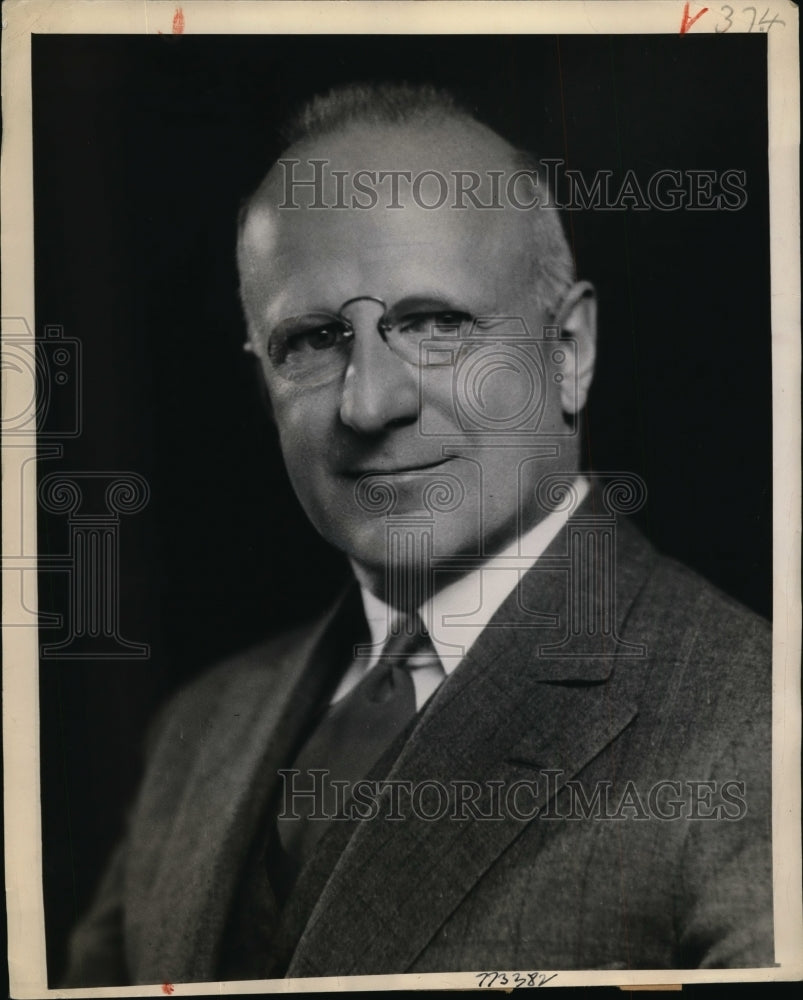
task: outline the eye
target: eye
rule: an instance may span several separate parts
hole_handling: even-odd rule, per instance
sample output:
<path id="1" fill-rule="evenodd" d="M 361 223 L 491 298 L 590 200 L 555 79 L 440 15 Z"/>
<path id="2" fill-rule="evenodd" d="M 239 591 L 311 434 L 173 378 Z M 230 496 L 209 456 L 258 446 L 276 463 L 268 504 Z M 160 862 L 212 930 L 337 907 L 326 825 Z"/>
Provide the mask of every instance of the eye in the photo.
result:
<path id="1" fill-rule="evenodd" d="M 286 349 L 288 353 L 311 350 L 316 351 L 322 351 L 339 346 L 351 338 L 352 334 L 351 330 L 341 323 L 329 323 L 329 324 L 293 333 L 286 340 Z"/>
<path id="2" fill-rule="evenodd" d="M 271 336 L 268 347 L 268 353 L 274 364 L 282 365 L 315 353 L 325 353 L 339 348 L 350 341 L 353 336 L 353 331 L 349 325 L 336 317 L 312 314 L 285 321 L 276 328 Z"/>

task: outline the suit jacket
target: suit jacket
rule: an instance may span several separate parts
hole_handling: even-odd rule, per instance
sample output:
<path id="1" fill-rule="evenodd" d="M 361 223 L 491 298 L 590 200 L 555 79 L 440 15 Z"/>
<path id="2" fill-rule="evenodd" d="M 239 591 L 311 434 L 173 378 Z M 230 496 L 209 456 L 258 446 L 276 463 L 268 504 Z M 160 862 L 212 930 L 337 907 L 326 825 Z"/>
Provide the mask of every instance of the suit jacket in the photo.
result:
<path id="1" fill-rule="evenodd" d="M 267 887 L 262 911 L 242 928 L 282 962 L 258 970 L 227 968 L 226 978 L 258 977 L 278 968 L 292 977 L 510 969 L 521 970 L 744 967 L 772 964 L 770 627 L 686 568 L 657 554 L 632 525 L 619 521 L 613 621 L 573 636 L 572 656 L 560 655 L 570 599 L 585 601 L 588 614 L 602 613 L 605 581 L 577 595 L 561 556 L 567 549 L 565 528 L 497 612 L 462 662 L 419 714 L 381 773 L 395 780 L 478 783 L 475 811 L 428 820 L 408 809 L 402 821 L 369 820 L 332 823 L 281 915 Z M 267 805 L 308 717 L 327 685 L 332 616 L 315 626 L 275 639 L 212 670 L 174 700 L 163 714 L 125 841 L 116 852 L 90 913 L 73 935 L 68 985 L 204 981 L 220 978 L 222 944 L 238 885 L 265 869 L 246 867 L 260 852 Z M 518 782 L 518 799 L 493 819 L 492 795 Z M 621 638 L 626 656 L 599 656 L 602 633 Z M 522 813 L 541 810 L 529 821 L 512 814 L 516 804 Z"/>

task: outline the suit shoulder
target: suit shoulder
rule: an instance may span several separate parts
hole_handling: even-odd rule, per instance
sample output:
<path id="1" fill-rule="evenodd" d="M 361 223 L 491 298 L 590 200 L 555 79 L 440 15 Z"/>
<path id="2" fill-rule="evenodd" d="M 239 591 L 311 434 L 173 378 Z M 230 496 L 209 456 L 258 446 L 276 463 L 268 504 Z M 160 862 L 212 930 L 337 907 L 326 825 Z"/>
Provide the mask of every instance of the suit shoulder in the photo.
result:
<path id="1" fill-rule="evenodd" d="M 178 693 L 178 697 L 194 702 L 222 697 L 231 688 L 269 683 L 271 678 L 289 658 L 294 658 L 314 627 L 311 621 L 290 630 L 261 640 L 243 650 L 239 650 L 204 670 L 201 675 Z"/>
<path id="2" fill-rule="evenodd" d="M 700 642 L 709 641 L 720 645 L 723 640 L 749 645 L 768 646 L 771 639 L 771 626 L 768 621 L 713 584 L 699 573 L 681 562 L 660 552 L 630 520 L 622 519 L 618 525 L 617 591 L 625 596 L 628 607 L 628 627 L 634 625 L 655 638 L 671 637 L 675 642 L 680 635 L 696 634 Z"/>
<path id="3" fill-rule="evenodd" d="M 649 603 L 656 611 L 673 612 L 666 621 L 674 626 L 680 618 L 687 628 L 692 628 L 702 636 L 706 633 L 711 640 L 728 635 L 741 638 L 745 641 L 765 641 L 771 634 L 770 622 L 709 581 L 695 570 L 668 556 L 657 554 L 641 598 L 642 602 Z"/>
<path id="4" fill-rule="evenodd" d="M 653 664 L 653 669 L 674 677 L 678 695 L 683 690 L 713 710 L 715 704 L 723 711 L 742 717 L 769 712 L 772 665 L 772 630 L 769 622 L 711 583 L 694 570 L 672 558 L 656 553 L 641 590 L 628 615 L 626 630 L 630 637 L 646 644 L 648 660 Z"/>
<path id="5" fill-rule="evenodd" d="M 286 671 L 294 668 L 306 643 L 314 630 L 314 622 L 305 624 L 266 639 L 233 654 L 205 669 L 198 677 L 175 692 L 159 710 L 150 730 L 146 745 L 151 749 L 159 738 L 173 730 L 190 731 L 206 725 L 211 717 L 224 713 L 236 712 L 238 705 L 251 703 L 269 697 L 278 680 Z"/>

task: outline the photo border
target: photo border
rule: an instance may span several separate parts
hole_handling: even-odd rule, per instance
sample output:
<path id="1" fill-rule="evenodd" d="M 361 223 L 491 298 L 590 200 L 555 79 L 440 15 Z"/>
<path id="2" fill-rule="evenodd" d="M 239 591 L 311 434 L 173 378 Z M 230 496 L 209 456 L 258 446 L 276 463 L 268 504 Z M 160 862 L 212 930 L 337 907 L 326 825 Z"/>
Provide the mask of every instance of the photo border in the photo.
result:
<path id="1" fill-rule="evenodd" d="M 3 6 L 2 316 L 4 338 L 11 319 L 24 320 L 34 342 L 33 159 L 32 155 L 30 38 L 33 33 L 176 34 L 180 9 L 182 33 L 449 34 L 498 33 L 609 34 L 723 33 L 723 6 L 733 10 L 727 31 L 745 33 L 754 26 L 738 4 L 710 6 L 665 0 L 580 3 L 550 0 L 536 4 L 508 2 L 363 2 L 337 3 L 236 0 L 189 0 L 183 3 L 140 0 L 50 3 L 43 0 L 9 0 Z M 797 979 L 803 976 L 803 913 L 801 908 L 800 795 L 800 376 L 799 103 L 798 8 L 782 0 L 764 3 L 787 23 L 768 32 L 773 416 L 773 844 L 776 969 L 560 971 L 559 985 L 640 985 Z M 11 996 L 164 996 L 162 985 L 70 990 L 47 988 L 42 870 L 39 749 L 38 634 L 36 627 L 8 627 L 20 615 L 19 594 L 3 586 L 3 709 L 6 888 Z M 173 995 L 276 993 L 330 990 L 460 989 L 478 986 L 472 973 L 177 984 Z M 35 458 L 37 442 L 3 435 L 3 569 L 14 571 L 14 559 L 24 554 L 15 547 L 23 524 L 25 543 L 36 552 Z M 25 402 L 4 393 L 4 414 Z M 28 597 L 24 612 L 35 617 L 37 608 Z"/>

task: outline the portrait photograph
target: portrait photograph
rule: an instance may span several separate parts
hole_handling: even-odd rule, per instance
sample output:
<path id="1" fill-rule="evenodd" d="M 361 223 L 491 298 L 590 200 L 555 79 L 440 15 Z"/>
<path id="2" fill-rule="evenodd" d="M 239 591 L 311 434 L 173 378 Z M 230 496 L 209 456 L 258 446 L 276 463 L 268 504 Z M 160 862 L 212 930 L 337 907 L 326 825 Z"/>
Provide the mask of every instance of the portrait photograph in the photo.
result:
<path id="1" fill-rule="evenodd" d="M 797 7 L 675 4 L 255 3 L 66 4 L 35 23 L 28 4 L 4 5 L 3 189 L 4 737 L 7 919 L 12 996 L 71 995 L 136 986 L 147 995 L 291 990 L 499 988 L 789 980 L 803 975 L 800 873 L 800 532 L 798 137 Z"/>

